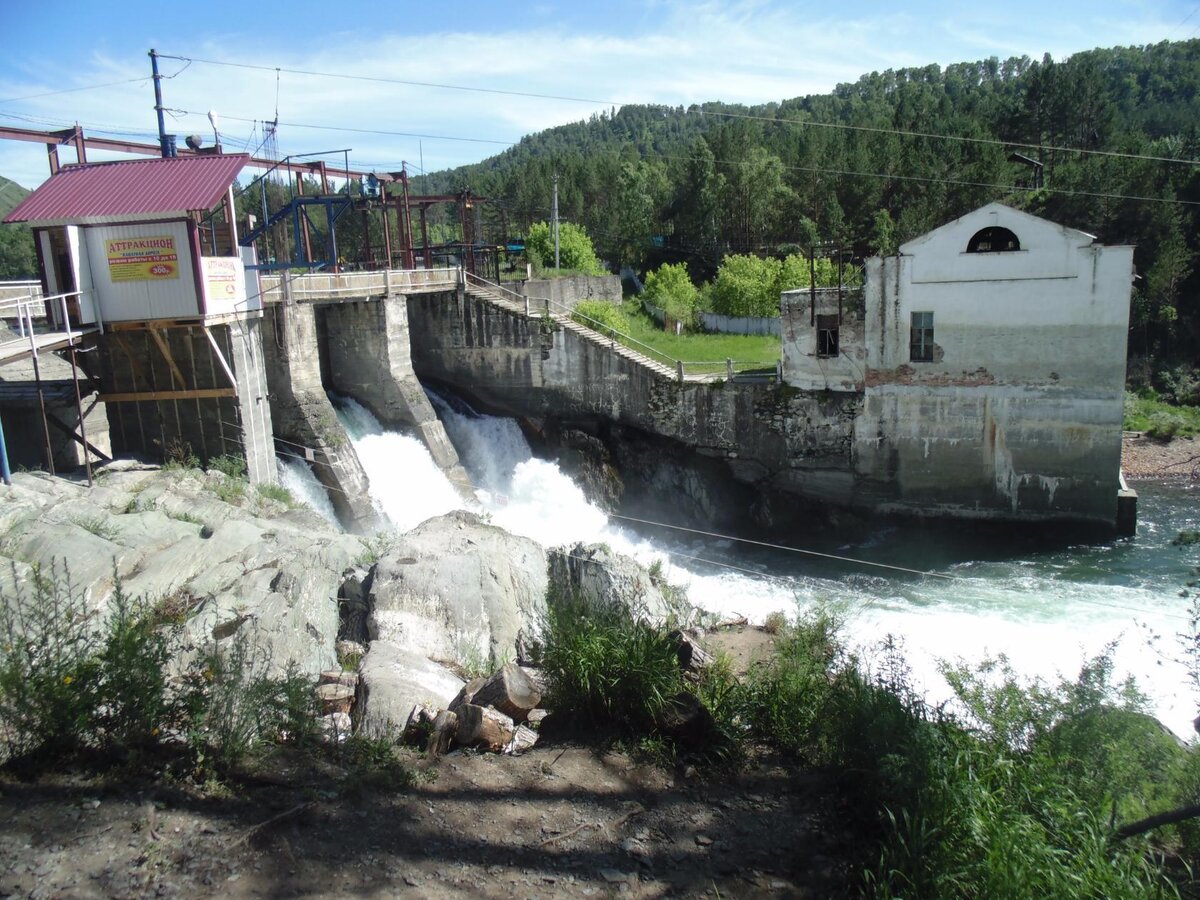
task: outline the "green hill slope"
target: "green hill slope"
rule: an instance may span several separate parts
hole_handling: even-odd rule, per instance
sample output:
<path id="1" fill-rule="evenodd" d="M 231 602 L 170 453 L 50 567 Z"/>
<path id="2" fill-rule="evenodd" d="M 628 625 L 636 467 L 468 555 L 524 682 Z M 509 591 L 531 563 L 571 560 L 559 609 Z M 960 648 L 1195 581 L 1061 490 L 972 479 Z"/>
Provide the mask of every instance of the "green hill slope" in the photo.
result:
<path id="1" fill-rule="evenodd" d="M 726 252 L 778 252 L 819 239 L 849 248 L 860 257 L 895 245 L 994 199 L 1098 235 L 1103 242 L 1136 244 L 1137 281 L 1131 348 L 1151 359 L 1194 359 L 1200 352 L 1200 40 L 1085 51 L 1062 61 L 1024 57 L 875 72 L 827 93 L 750 107 L 713 103 L 683 109 L 632 105 L 529 136 L 504 152 L 474 165 L 417 178 L 416 191 L 445 192 L 468 187 L 494 201 L 485 205 L 485 236 L 496 241 L 549 217 L 553 176 L 558 173 L 560 215 L 586 226 L 607 261 L 649 268 L 665 261 L 687 261 L 696 275 L 708 277 Z M 1044 188 L 1034 190 L 1034 169 L 1011 156 L 1016 153 L 1043 163 Z"/>
<path id="2" fill-rule="evenodd" d="M 37 277 L 36 260 L 32 237 L 29 227 L 22 225 L 0 225 L 0 280 L 13 280 Z M 0 175 L 0 221 L 31 191 Z"/>

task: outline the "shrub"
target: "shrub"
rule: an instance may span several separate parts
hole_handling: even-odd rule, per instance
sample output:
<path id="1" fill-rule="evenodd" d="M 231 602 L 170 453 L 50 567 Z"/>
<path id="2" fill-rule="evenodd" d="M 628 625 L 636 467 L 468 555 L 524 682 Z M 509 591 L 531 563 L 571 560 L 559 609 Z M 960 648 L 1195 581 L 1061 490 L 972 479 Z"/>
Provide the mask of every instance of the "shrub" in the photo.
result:
<path id="1" fill-rule="evenodd" d="M 1149 419 L 1149 426 L 1146 430 L 1147 436 L 1162 440 L 1167 440 L 1178 434 L 1186 426 L 1186 421 L 1181 415 L 1167 412 L 1154 412 Z"/>
<path id="2" fill-rule="evenodd" d="M 574 595 L 549 599 L 542 660 L 547 676 L 551 707 L 559 714 L 585 725 L 613 730 L 625 736 L 639 737 L 655 731 L 655 719 L 667 699 L 684 689 L 674 644 L 664 632 L 632 617 L 623 605 L 594 603 Z"/>
<path id="3" fill-rule="evenodd" d="M 12 596 L 0 596 L 0 737 L 7 745 L 3 755 L 13 757 L 32 754 L 56 756 L 78 749 L 85 743 L 88 726 L 98 702 L 96 653 L 98 649 L 96 625 L 82 593 L 75 590 L 67 568 L 33 566 L 30 578 L 31 590 L 22 589 L 15 564 L 11 567 L 15 586 Z"/>
<path id="4" fill-rule="evenodd" d="M 129 599 L 118 580 L 109 615 L 103 620 L 89 610 L 83 593 L 74 589 L 66 564 L 46 570 L 36 566 L 31 570 L 32 594 L 18 587 L 12 597 L 0 596 L 0 733 L 8 745 L 9 756 L 36 755 L 50 759 L 85 749 L 108 751 L 138 748 L 158 741 L 168 707 L 168 690 L 164 669 L 175 645 L 176 631 L 159 627 L 153 609 L 145 601 Z"/>
<path id="5" fill-rule="evenodd" d="M 194 775 L 224 775 L 239 764 L 256 745 L 265 742 L 311 743 L 318 732 L 318 707 L 311 680 L 300 676 L 291 666 L 282 677 L 269 676 L 270 662 L 264 649 L 256 645 L 244 629 L 239 629 L 231 638 L 223 642 L 215 641 L 204 649 L 184 677 L 179 699 L 179 728 L 193 759 Z"/>
<path id="6" fill-rule="evenodd" d="M 230 478 L 245 478 L 247 473 L 245 460 L 239 456 L 231 455 L 222 455 L 210 459 L 206 471 L 218 471 Z"/>
<path id="7" fill-rule="evenodd" d="M 591 239 L 581 226 L 559 220 L 559 256 L 560 270 L 573 270 L 585 275 L 602 275 L 606 272 L 597 259 Z M 543 222 L 530 226 L 526 241 L 527 253 L 535 268 L 550 267 L 554 262 L 554 242 L 552 229 L 549 223 Z"/>
<path id="8" fill-rule="evenodd" d="M 614 337 L 620 334 L 627 334 L 630 329 L 629 322 L 617 305 L 601 301 L 583 301 L 578 303 L 571 316 L 574 320 L 609 337 Z"/>
<path id="9" fill-rule="evenodd" d="M 644 299 L 654 305 L 661 307 L 670 318 L 689 326 L 694 324 L 699 297 L 699 293 L 688 272 L 686 264 L 681 263 L 676 265 L 664 264 L 656 271 L 647 272 L 645 279 Z"/>
<path id="10" fill-rule="evenodd" d="M 280 502 L 291 508 L 297 505 L 296 499 L 288 488 L 279 484 L 263 482 L 258 484 L 256 489 L 259 496 L 263 498 Z"/>

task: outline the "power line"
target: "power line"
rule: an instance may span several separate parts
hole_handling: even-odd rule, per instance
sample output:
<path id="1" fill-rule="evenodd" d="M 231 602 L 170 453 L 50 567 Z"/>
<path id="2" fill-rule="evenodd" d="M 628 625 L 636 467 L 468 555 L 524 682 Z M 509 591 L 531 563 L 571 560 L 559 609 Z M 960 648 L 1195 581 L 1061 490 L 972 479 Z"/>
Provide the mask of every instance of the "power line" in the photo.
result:
<path id="1" fill-rule="evenodd" d="M 0 103 L 18 102 L 69 93 L 92 90 L 133 83 L 145 83 L 150 81 L 150 77 L 140 77 L 65 89 L 60 89 L 18 97 L 0 99 Z"/>
<path id="2" fill-rule="evenodd" d="M 160 58 L 173 59 L 217 66 L 266 71 L 284 72 L 292 74 L 418 87 L 474 92 L 499 95 L 584 103 L 600 106 L 616 105 L 616 101 L 489 88 L 371 76 L 343 73 L 328 72 L 196 58 L 163 54 L 159 54 Z"/>

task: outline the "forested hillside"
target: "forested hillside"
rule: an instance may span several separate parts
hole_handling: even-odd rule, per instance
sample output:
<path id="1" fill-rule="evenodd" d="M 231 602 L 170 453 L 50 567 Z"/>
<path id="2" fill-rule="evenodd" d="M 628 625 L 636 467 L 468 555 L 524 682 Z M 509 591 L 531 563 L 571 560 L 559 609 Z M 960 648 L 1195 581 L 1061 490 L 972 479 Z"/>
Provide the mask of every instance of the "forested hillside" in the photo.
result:
<path id="1" fill-rule="evenodd" d="M 585 226 L 607 260 L 644 267 L 685 260 L 695 276 L 709 277 L 726 252 L 784 252 L 820 240 L 849 248 L 859 256 L 882 251 L 993 199 L 1098 235 L 1105 243 L 1135 243 L 1138 272 L 1130 353 L 1160 363 L 1189 361 L 1200 355 L 1200 241 L 1196 227 L 1200 214 L 1200 40 L 1080 52 L 1062 62 L 1016 58 L 872 73 L 831 92 L 754 107 L 709 104 L 684 108 L 629 106 L 526 137 L 517 146 L 479 164 L 417 178 L 416 191 L 471 190 L 494 199 L 491 228 L 516 233 L 549 216 L 552 176 L 558 173 L 560 215 Z M 1014 152 L 1044 165 L 1040 189 L 1032 165 L 1012 158 Z"/>
<path id="2" fill-rule="evenodd" d="M 0 280 L 9 280 L 37 277 L 36 261 L 31 232 L 26 225 L 2 225 L 0 229 Z M 12 181 L 0 176 L 0 221 L 30 192 Z"/>

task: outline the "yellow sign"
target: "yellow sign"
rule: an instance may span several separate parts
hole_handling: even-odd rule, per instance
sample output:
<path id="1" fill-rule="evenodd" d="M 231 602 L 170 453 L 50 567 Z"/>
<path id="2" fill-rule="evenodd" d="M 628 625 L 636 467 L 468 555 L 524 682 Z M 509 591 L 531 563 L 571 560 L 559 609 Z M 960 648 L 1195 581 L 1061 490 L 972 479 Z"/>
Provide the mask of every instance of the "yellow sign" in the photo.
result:
<path id="1" fill-rule="evenodd" d="M 173 234 L 159 236 L 110 239 L 106 241 L 106 250 L 111 282 L 122 282 L 175 279 L 179 279 L 179 263 Z"/>

